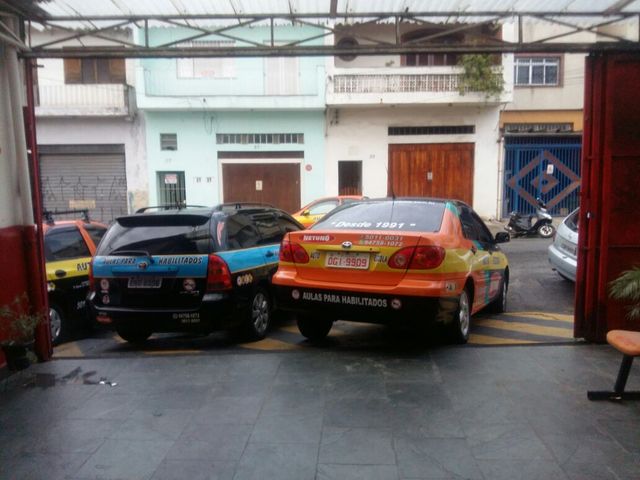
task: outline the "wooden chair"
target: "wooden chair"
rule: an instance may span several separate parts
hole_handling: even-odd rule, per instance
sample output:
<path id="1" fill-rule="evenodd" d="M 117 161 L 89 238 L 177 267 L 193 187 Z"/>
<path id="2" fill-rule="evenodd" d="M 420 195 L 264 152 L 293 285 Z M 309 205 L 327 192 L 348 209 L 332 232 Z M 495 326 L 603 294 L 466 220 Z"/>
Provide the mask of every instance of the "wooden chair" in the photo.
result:
<path id="1" fill-rule="evenodd" d="M 640 400 L 640 391 L 631 391 L 625 392 L 625 388 L 626 384 L 634 358 L 640 355 L 640 332 L 623 330 L 612 330 L 607 333 L 607 342 L 623 354 L 622 361 L 614 387 L 613 391 L 587 391 L 588 400 Z"/>

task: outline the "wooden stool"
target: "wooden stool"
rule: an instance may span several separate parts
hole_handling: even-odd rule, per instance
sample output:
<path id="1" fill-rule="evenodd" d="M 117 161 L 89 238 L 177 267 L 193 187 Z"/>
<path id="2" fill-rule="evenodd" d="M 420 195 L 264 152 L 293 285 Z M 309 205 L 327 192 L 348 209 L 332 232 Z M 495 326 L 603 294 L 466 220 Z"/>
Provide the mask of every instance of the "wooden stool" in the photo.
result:
<path id="1" fill-rule="evenodd" d="M 640 400 L 640 391 L 626 392 L 624 391 L 633 361 L 634 357 L 640 356 L 640 332 L 623 330 L 612 330 L 607 333 L 607 342 L 623 354 L 623 357 L 613 391 L 587 391 L 588 400 Z"/>

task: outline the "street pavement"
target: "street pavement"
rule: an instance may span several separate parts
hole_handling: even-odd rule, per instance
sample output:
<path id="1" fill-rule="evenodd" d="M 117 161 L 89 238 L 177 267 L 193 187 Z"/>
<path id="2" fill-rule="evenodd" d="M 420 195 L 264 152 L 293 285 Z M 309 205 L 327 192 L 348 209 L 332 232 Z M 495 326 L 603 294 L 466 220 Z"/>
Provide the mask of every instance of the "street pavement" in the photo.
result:
<path id="1" fill-rule="evenodd" d="M 517 239 L 504 245 L 512 270 L 508 312 L 502 316 L 478 315 L 473 320 L 472 342 L 464 346 L 443 345 L 438 339 L 425 340 L 408 331 L 386 327 L 338 322 L 326 343 L 315 347 L 304 340 L 290 320 L 281 320 L 265 341 L 238 345 L 223 332 L 208 336 L 154 335 L 146 347 L 132 347 L 106 331 L 57 347 L 55 359 L 0 380 L 0 479 L 86 480 L 91 479 L 287 479 L 298 480 L 510 479 L 640 480 L 640 402 L 589 402 L 585 391 L 612 388 L 621 356 L 607 345 L 592 345 L 572 337 L 573 284 L 561 279 L 546 263 L 547 239 Z M 640 367 L 633 367 L 627 389 L 640 390 Z"/>

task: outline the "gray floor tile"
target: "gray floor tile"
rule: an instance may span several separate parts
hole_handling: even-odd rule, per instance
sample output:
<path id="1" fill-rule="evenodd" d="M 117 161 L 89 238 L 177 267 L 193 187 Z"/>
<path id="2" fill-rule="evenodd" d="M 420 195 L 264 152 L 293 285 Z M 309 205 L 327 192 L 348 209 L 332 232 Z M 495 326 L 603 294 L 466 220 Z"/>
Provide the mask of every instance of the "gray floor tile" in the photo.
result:
<path id="1" fill-rule="evenodd" d="M 555 461 L 548 459 L 520 460 L 502 459 L 504 460 L 478 460 L 478 464 L 486 479 L 495 480 L 512 480 L 516 479 L 521 480 L 568 480 L 567 475 Z"/>
<path id="2" fill-rule="evenodd" d="M 528 424 L 497 424 L 493 425 L 484 425 L 469 427 L 465 427 L 468 443 L 475 458 L 486 460 L 511 460 L 520 459 L 524 460 L 537 459 L 552 459 L 553 455 Z"/>
<path id="3" fill-rule="evenodd" d="M 113 439 L 142 440 L 176 440 L 180 435 L 187 424 L 193 416 L 193 412 L 188 410 L 160 409 L 151 411 L 145 410 L 135 410 L 109 437 Z"/>
<path id="4" fill-rule="evenodd" d="M 395 465 L 396 459 L 393 447 L 393 437 L 391 429 L 369 428 L 343 428 L 325 427 L 323 433 L 320 447 L 319 462 L 325 464 L 330 464 Z"/>
<path id="5" fill-rule="evenodd" d="M 93 453 L 103 444 L 106 439 L 122 425 L 123 421 L 101 420 L 93 420 L 63 419 L 46 429 L 42 435 L 36 438 L 33 444 L 33 450 L 42 453 Z"/>
<path id="6" fill-rule="evenodd" d="M 274 416 L 268 415 L 260 416 L 254 426 L 253 432 L 251 436 L 251 442 L 264 443 L 309 443 L 318 445 L 321 437 L 323 418 L 322 414 L 311 414 L 309 415 L 292 415 Z"/>
<path id="7" fill-rule="evenodd" d="M 462 478 L 483 480 L 483 476 L 476 461 L 472 455 L 471 450 L 465 439 L 429 439 L 399 436 L 393 441 L 398 461 L 398 467 L 401 478 L 442 479 Z"/>
<path id="8" fill-rule="evenodd" d="M 169 441 L 153 441 L 107 440 L 86 462 L 74 476 L 79 479 L 112 480 L 124 479 L 128 480 L 149 479 L 157 469 L 167 453 L 173 442 Z"/>
<path id="9" fill-rule="evenodd" d="M 398 476 L 397 467 L 393 465 L 341 465 L 319 464 L 317 471 L 316 480 L 397 480 Z"/>
<path id="10" fill-rule="evenodd" d="M 91 454 L 75 454 L 55 453 L 49 454 L 31 453 L 29 454 L 20 454 L 10 459 L 6 459 L 0 462 L 0 477 L 4 480 L 60 480 L 68 478 L 75 474 L 88 458 Z"/>
<path id="11" fill-rule="evenodd" d="M 210 424 L 253 424 L 256 420 L 264 402 L 264 396 L 233 396 L 229 397 L 223 396 L 211 398 L 196 412 L 196 416 L 200 418 L 203 423 Z"/>
<path id="12" fill-rule="evenodd" d="M 390 427 L 393 425 L 393 408 L 389 400 L 376 398 L 370 399 L 349 399 L 327 400 L 325 408 L 324 426 L 347 427 L 367 427 L 371 428 Z"/>
<path id="13" fill-rule="evenodd" d="M 637 454 L 640 454 L 640 418 L 634 418 L 629 416 L 624 420 L 611 420 L 613 419 L 599 420 L 597 423 L 600 429 L 612 437 L 629 452 Z"/>
<path id="14" fill-rule="evenodd" d="M 305 416 L 322 414 L 325 404 L 325 398 L 323 388 L 319 386 L 301 385 L 275 385 L 270 395 L 266 400 L 260 414 L 262 416 L 269 416 L 273 415 L 278 416 L 286 415 L 299 416 Z"/>
<path id="15" fill-rule="evenodd" d="M 552 453 L 561 465 L 571 462 L 579 464 L 586 463 L 598 463 L 607 466 L 613 467 L 617 465 L 629 465 L 635 463 L 638 456 L 630 453 L 617 442 L 613 439 L 603 434 L 595 434 L 585 435 L 569 434 L 561 435 L 555 434 L 553 435 L 542 435 L 541 439 Z"/>
<path id="16" fill-rule="evenodd" d="M 462 438 L 466 436 L 456 412 L 448 408 L 435 408 L 427 406 L 402 407 L 395 407 L 393 410 L 393 429 L 396 434 L 411 434 L 424 437 L 447 438 L 447 437 Z"/>
<path id="17" fill-rule="evenodd" d="M 235 473 L 236 466 L 236 462 L 214 462 L 207 460 L 165 460 L 159 466 L 151 478 L 151 480 L 174 480 L 178 479 L 199 480 L 232 480 Z"/>
<path id="18" fill-rule="evenodd" d="M 167 459 L 184 460 L 192 460 L 237 461 L 242 455 L 252 430 L 252 425 L 235 425 L 199 423 L 197 420 L 186 426 L 182 434 L 173 445 L 167 455 Z"/>
<path id="19" fill-rule="evenodd" d="M 277 444 L 249 443 L 238 464 L 234 480 L 259 480 L 268 479 L 291 480 L 311 480 L 315 479 L 318 450 L 317 445 L 307 444 Z"/>
<path id="20" fill-rule="evenodd" d="M 358 398 L 386 398 L 387 393 L 383 379 L 382 374 L 358 374 L 339 377 L 331 377 L 325 385 L 326 395 L 328 399 Z"/>

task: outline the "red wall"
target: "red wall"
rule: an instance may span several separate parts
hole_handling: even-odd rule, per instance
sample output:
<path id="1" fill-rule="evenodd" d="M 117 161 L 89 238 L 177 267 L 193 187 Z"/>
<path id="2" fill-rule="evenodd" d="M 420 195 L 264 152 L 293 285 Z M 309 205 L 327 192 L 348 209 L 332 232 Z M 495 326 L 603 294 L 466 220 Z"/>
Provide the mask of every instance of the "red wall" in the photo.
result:
<path id="1" fill-rule="evenodd" d="M 627 319 L 625 307 L 622 303 L 609 299 L 608 284 L 623 271 L 640 265 L 640 54 L 604 53 L 587 57 L 585 77 L 585 127 L 583 139 L 582 178 L 578 266 L 576 289 L 575 336 L 598 342 L 604 341 L 607 331 L 618 328 L 640 330 L 640 321 Z"/>

